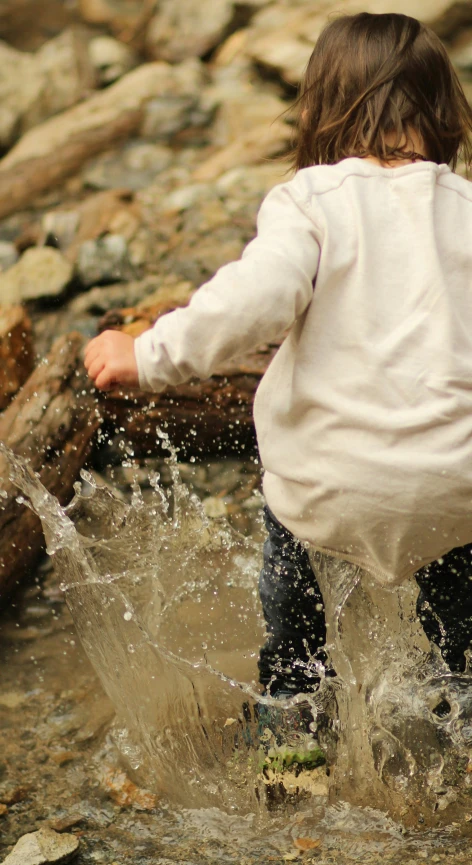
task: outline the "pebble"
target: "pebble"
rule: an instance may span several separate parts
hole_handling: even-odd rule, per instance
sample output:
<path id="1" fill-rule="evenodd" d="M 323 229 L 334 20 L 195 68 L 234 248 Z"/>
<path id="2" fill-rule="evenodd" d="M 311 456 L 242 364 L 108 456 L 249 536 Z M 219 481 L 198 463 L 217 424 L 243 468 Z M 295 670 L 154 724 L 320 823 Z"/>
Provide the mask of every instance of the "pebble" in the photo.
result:
<path id="1" fill-rule="evenodd" d="M 80 246 L 76 265 L 78 277 L 84 286 L 89 286 L 120 281 L 130 277 L 131 267 L 128 258 L 126 240 L 120 235 L 110 234 L 95 240 L 87 240 Z"/>
<path id="2" fill-rule="evenodd" d="M 21 837 L 10 854 L 4 860 L 3 865 L 49 865 L 49 863 L 59 863 L 67 861 L 70 857 L 78 851 L 79 841 L 74 835 L 68 834 L 59 835 L 51 829 L 41 829 L 36 832 L 27 834 Z"/>
<path id="3" fill-rule="evenodd" d="M 82 175 L 83 180 L 86 185 L 95 189 L 116 189 L 125 188 L 137 191 L 150 185 L 158 175 L 169 167 L 173 160 L 173 152 L 163 144 L 141 142 L 132 144 L 118 151 L 104 154 L 89 162 Z"/>
<path id="4" fill-rule="evenodd" d="M 61 294 L 70 282 L 72 277 L 72 266 L 57 249 L 49 247 L 31 247 L 25 251 L 20 260 L 5 272 L 0 274 L 0 294 L 3 304 L 7 305 L 21 303 L 22 301 L 48 297 L 55 297 Z"/>
<path id="5" fill-rule="evenodd" d="M 18 260 L 18 253 L 14 244 L 7 241 L 0 241 L 0 271 L 4 271 L 14 265 Z"/>
<path id="6" fill-rule="evenodd" d="M 109 36 L 97 36 L 90 41 L 88 50 L 91 63 L 95 71 L 100 85 L 104 86 L 112 83 L 131 70 L 137 65 L 137 58 L 135 52 L 125 44 Z"/>

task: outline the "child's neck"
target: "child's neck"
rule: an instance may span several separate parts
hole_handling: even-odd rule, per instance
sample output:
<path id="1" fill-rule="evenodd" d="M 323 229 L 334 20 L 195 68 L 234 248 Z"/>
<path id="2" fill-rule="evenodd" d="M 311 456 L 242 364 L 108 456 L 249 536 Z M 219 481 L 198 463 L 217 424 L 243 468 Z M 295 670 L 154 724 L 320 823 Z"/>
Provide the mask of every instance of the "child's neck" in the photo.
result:
<path id="1" fill-rule="evenodd" d="M 383 161 L 372 155 L 369 155 L 363 158 L 369 161 L 386 168 L 394 168 L 403 166 L 407 164 L 412 164 L 420 160 L 426 160 L 428 159 L 422 137 L 413 129 L 408 129 L 408 138 L 405 134 L 400 144 L 400 150 L 414 154 L 414 158 L 395 158 L 387 162 Z M 386 144 L 392 146 L 396 143 L 396 136 L 394 134 L 386 136 Z"/>

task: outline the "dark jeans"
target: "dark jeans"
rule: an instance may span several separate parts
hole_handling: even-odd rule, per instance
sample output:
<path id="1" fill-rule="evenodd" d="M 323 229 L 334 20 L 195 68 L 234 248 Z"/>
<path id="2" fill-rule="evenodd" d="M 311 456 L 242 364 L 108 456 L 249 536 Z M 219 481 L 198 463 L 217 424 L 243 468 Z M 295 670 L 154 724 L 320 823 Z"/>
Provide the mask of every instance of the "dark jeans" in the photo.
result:
<path id="1" fill-rule="evenodd" d="M 306 549 L 290 532 L 279 523 L 269 509 L 265 507 L 265 522 L 269 534 L 264 546 L 264 562 L 260 577 L 260 595 L 268 633 L 267 641 L 260 652 L 259 664 L 260 682 L 274 694 L 278 691 L 309 692 L 317 685 L 317 661 L 326 664 L 326 656 L 323 650 L 326 634 L 323 601 Z M 472 544 L 451 551 L 441 559 L 418 571 L 416 577 L 420 590 L 417 607 L 418 615 L 429 640 L 437 644 L 451 671 L 463 671 L 465 667 L 464 652 L 472 646 Z M 328 669 L 328 676 L 334 672 Z"/>

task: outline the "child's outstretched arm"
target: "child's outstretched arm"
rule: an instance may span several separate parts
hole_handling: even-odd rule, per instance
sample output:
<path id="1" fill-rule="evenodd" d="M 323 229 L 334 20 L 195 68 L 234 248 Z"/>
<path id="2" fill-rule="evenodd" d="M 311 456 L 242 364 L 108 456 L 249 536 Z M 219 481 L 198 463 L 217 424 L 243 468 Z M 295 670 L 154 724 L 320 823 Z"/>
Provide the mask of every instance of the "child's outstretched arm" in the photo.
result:
<path id="1" fill-rule="evenodd" d="M 104 332 L 89 344 L 86 355 L 87 370 L 97 386 L 105 389 L 116 383 L 132 385 L 137 384 L 144 390 L 160 391 L 168 385 L 177 385 L 193 377 L 205 379 L 223 362 L 279 335 L 303 313 L 311 301 L 320 252 L 321 230 L 314 221 L 308 205 L 310 194 L 299 174 L 295 179 L 272 190 L 262 204 L 258 218 L 258 235 L 245 250 L 241 259 L 221 268 L 214 277 L 194 294 L 188 306 L 161 317 L 156 324 L 133 342 L 130 337 L 110 331 Z"/>

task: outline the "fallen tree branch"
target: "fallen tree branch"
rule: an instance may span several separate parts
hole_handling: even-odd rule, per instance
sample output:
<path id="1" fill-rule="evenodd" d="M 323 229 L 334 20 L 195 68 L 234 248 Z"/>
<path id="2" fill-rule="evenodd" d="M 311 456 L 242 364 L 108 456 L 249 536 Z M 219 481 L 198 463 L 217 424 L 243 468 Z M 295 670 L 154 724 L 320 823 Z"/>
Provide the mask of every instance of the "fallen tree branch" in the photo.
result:
<path id="1" fill-rule="evenodd" d="M 49 355 L 30 377 L 23 388 L 0 417 L 0 440 L 18 454 L 28 459 L 31 466 L 47 489 L 56 496 L 61 504 L 67 504 L 73 493 L 73 486 L 92 449 L 94 437 L 100 422 L 95 400 L 87 382 L 81 359 L 84 340 L 79 333 L 71 333 L 55 342 Z M 0 471 L 2 495 L 0 506 L 0 599 L 6 597 L 37 564 L 39 554 L 44 549 L 44 537 L 39 519 L 26 507 L 17 503 L 18 490 L 8 481 L 8 473 L 4 460 L 0 456 Z"/>

